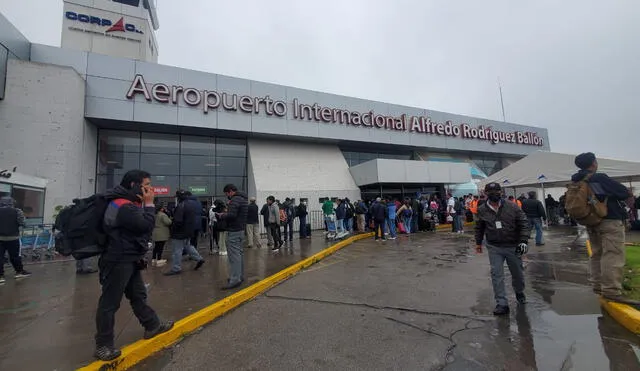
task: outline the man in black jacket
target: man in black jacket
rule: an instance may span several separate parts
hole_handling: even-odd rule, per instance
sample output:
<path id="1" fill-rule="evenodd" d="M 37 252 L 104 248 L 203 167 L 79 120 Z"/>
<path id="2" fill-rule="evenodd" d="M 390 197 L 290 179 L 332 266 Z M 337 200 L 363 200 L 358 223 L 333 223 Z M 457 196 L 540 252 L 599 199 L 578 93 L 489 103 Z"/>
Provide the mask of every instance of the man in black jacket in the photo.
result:
<path id="1" fill-rule="evenodd" d="M 14 200 L 8 196 L 0 198 L 0 284 L 5 284 L 4 271 L 4 266 L 5 252 L 8 252 L 10 261 L 16 273 L 15 278 L 17 279 L 30 276 L 28 275 L 32 274 L 24 270 L 20 254 L 20 227 L 25 227 L 25 218 L 22 210 L 14 207 Z"/>
<path id="2" fill-rule="evenodd" d="M 604 298 L 637 306 L 639 302 L 624 298 L 622 292 L 623 268 L 625 264 L 625 221 L 627 217 L 627 212 L 621 203 L 632 195 L 631 191 L 605 174 L 597 172 L 598 166 L 595 154 L 588 152 L 576 156 L 574 163 L 581 170 L 572 176 L 572 182 L 582 181 L 586 178 L 592 191 L 601 202 L 607 202 L 607 215 L 600 223 L 594 226 L 587 226 L 592 252 L 590 261 L 591 271 L 591 280 L 594 285 L 593 289 L 597 294 L 601 294 Z"/>
<path id="3" fill-rule="evenodd" d="M 228 184 L 224 187 L 223 191 L 230 201 L 228 205 L 228 212 L 219 215 L 219 218 L 227 222 L 227 245 L 229 272 L 228 284 L 221 289 L 232 289 L 241 285 L 244 280 L 244 265 L 243 258 L 244 252 L 243 248 L 248 209 L 247 196 L 245 193 L 239 191 L 235 185 Z"/>
<path id="4" fill-rule="evenodd" d="M 386 241 L 386 237 L 384 233 L 384 226 L 386 218 L 388 214 L 387 208 L 380 197 L 378 197 L 370 209 L 371 217 L 374 222 L 375 238 L 375 242 L 380 240 L 379 235 L 380 233 L 382 241 Z"/>
<path id="5" fill-rule="evenodd" d="M 172 267 L 170 271 L 163 273 L 167 276 L 177 275 L 182 272 L 181 264 L 183 251 L 186 251 L 189 256 L 196 262 L 194 269 L 197 270 L 204 264 L 204 260 L 200 255 L 195 247 L 191 244 L 191 240 L 195 232 L 200 227 L 200 217 L 201 213 L 200 204 L 190 199 L 190 193 L 183 190 L 179 190 L 175 193 L 178 200 L 174 213 L 173 222 L 171 227 L 172 259 Z"/>
<path id="6" fill-rule="evenodd" d="M 249 201 L 247 216 L 246 233 L 248 242 L 246 247 L 251 248 L 255 245 L 257 248 L 261 248 L 259 226 L 259 219 L 258 208 L 255 197 L 251 197 Z"/>
<path id="7" fill-rule="evenodd" d="M 108 246 L 99 259 L 100 279 L 102 290 L 96 315 L 97 333 L 95 337 L 96 345 L 95 357 L 104 361 L 112 360 L 120 356 L 120 350 L 114 347 L 114 336 L 115 314 L 119 308 L 123 294 L 128 298 L 135 315 L 145 329 L 144 338 L 149 339 L 172 328 L 173 322 L 161 322 L 155 312 L 147 303 L 147 291 L 141 275 L 141 270 L 147 268 L 144 259 L 155 223 L 154 193 L 151 187 L 149 173 L 139 170 L 131 170 L 124 175 L 120 185 L 106 192 L 105 197 L 110 201 L 104 216 L 104 229 L 108 237 Z"/>
<path id="8" fill-rule="evenodd" d="M 267 232 L 267 246 L 271 248 L 274 244 L 273 236 L 270 232 L 269 225 L 269 206 L 266 202 L 262 207 L 260 211 L 260 215 L 262 215 L 263 219 L 263 224 Z"/>
<path id="9" fill-rule="evenodd" d="M 547 216 L 543 205 L 541 201 L 537 200 L 537 196 L 535 191 L 528 192 L 529 198 L 522 201 L 522 210 L 528 218 L 529 224 L 532 229 L 535 227 L 536 234 L 535 239 L 537 247 L 538 246 L 544 245 L 543 239 L 542 222 L 547 220 Z"/>
<path id="10" fill-rule="evenodd" d="M 519 304 L 526 304 L 526 298 L 524 292 L 525 283 L 522 261 L 522 256 L 528 252 L 528 241 L 530 234 L 530 228 L 526 215 L 515 203 L 506 201 L 502 197 L 502 191 L 499 183 L 488 183 L 485 188 L 488 199 L 486 203 L 478 207 L 478 219 L 475 227 L 476 253 L 482 253 L 482 244 L 485 237 L 491 268 L 491 275 L 496 305 L 493 315 L 504 315 L 509 313 L 509 309 L 504 282 L 504 262 L 506 261 L 512 277 L 512 284 Z"/>

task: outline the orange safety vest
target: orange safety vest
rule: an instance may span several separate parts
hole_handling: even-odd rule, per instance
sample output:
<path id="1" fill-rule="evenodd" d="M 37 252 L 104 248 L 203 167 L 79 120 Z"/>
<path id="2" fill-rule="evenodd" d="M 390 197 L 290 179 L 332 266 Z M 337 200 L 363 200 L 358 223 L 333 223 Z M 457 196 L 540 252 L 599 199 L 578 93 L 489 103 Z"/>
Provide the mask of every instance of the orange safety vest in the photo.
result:
<path id="1" fill-rule="evenodd" d="M 513 201 L 512 202 L 516 204 L 517 204 L 519 208 L 522 208 L 522 202 L 520 200 L 516 199 Z"/>
<path id="2" fill-rule="evenodd" d="M 476 199 L 472 200 L 469 207 L 472 214 L 477 214 L 478 212 L 478 200 L 474 200 Z"/>

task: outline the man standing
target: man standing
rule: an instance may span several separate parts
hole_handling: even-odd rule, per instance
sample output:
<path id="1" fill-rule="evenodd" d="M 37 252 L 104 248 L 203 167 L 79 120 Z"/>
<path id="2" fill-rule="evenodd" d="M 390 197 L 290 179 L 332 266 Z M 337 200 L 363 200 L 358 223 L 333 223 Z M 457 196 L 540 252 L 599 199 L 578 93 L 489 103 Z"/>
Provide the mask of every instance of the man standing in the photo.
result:
<path id="1" fill-rule="evenodd" d="M 0 284 L 5 284 L 4 271 L 4 266 L 5 252 L 8 252 L 9 259 L 16 273 L 15 279 L 27 277 L 32 273 L 24 270 L 20 254 L 20 227 L 25 227 L 25 218 L 22 210 L 14 207 L 14 201 L 11 197 L 5 196 L 0 199 Z"/>
<path id="2" fill-rule="evenodd" d="M 389 232 L 390 236 L 389 239 L 394 240 L 397 238 L 396 227 L 396 206 L 394 202 L 393 202 L 387 197 L 385 200 L 387 211 L 385 218 L 385 222 L 386 228 Z"/>
<path id="3" fill-rule="evenodd" d="M 457 233 L 457 225 L 456 210 L 455 208 L 456 204 L 456 200 L 451 193 L 448 193 L 447 196 L 448 197 L 447 202 L 447 208 L 446 210 L 447 216 L 451 216 L 452 220 L 451 222 L 452 224 L 452 231 L 453 233 Z"/>
<path id="4" fill-rule="evenodd" d="M 362 200 L 358 200 L 356 204 L 355 212 L 356 214 L 357 228 L 360 233 L 364 233 L 365 231 L 365 216 L 368 212 L 367 208 L 365 204 Z"/>
<path id="5" fill-rule="evenodd" d="M 558 209 L 559 203 L 555 200 L 551 194 L 548 194 L 546 199 L 545 200 L 546 212 L 547 210 L 548 217 L 550 224 L 558 224 Z"/>
<path id="6" fill-rule="evenodd" d="M 607 215 L 598 223 L 594 225 L 586 225 L 591 245 L 592 255 L 590 260 L 591 270 L 591 280 L 594 286 L 594 292 L 602 295 L 605 299 L 633 305 L 640 305 L 640 302 L 622 297 L 622 290 L 623 268 L 625 264 L 625 229 L 626 211 L 620 203 L 627 199 L 632 194 L 626 187 L 603 173 L 598 173 L 598 164 L 594 153 L 588 152 L 576 156 L 574 163 L 581 170 L 572 176 L 572 182 L 586 181 L 591 191 L 599 202 L 606 204 Z M 567 196 L 565 200 L 567 210 L 572 210 L 573 206 L 571 197 Z M 578 224 L 586 221 L 577 219 Z"/>
<path id="7" fill-rule="evenodd" d="M 528 219 L 530 227 L 533 229 L 535 227 L 536 234 L 535 239 L 537 247 L 538 246 L 544 245 L 543 239 L 542 222 L 543 220 L 547 221 L 547 216 L 543 205 L 541 201 L 537 200 L 537 196 L 535 191 L 528 192 L 529 198 L 524 200 L 521 207 Z"/>
<path id="8" fill-rule="evenodd" d="M 335 211 L 336 217 L 336 231 L 339 235 L 344 233 L 345 231 L 345 224 L 344 224 L 346 216 L 346 209 L 344 200 L 338 198 L 337 202 L 336 213 Z"/>
<path id="9" fill-rule="evenodd" d="M 374 223 L 375 237 L 375 241 L 379 241 L 381 237 L 382 241 L 386 241 L 386 237 L 384 233 L 384 225 L 387 214 L 386 207 L 382 200 L 379 196 L 371 207 L 371 216 Z"/>
<path id="10" fill-rule="evenodd" d="M 307 217 L 308 213 L 307 209 L 307 205 L 306 201 L 300 201 L 300 204 L 298 205 L 296 214 L 298 215 L 300 227 L 300 238 L 302 239 L 306 239 L 311 237 L 308 235 L 307 224 Z"/>
<path id="11" fill-rule="evenodd" d="M 263 219 L 263 223 L 266 231 L 267 237 L 267 242 L 268 240 L 267 246 L 270 247 L 274 246 L 274 242 L 272 234 L 270 231 L 269 226 L 269 205 L 267 201 L 262 207 L 260 211 L 260 215 L 262 215 Z"/>
<path id="12" fill-rule="evenodd" d="M 254 245 L 258 248 L 261 248 L 259 228 L 259 221 L 258 208 L 255 197 L 251 197 L 247 209 L 247 217 L 246 232 L 248 244 L 248 248 L 252 248 Z"/>
<path id="13" fill-rule="evenodd" d="M 482 253 L 482 242 L 486 235 L 486 245 L 489 255 L 491 270 L 491 276 L 496 304 L 493 315 L 504 315 L 510 313 L 504 283 L 504 263 L 506 262 L 512 277 L 512 284 L 519 304 L 526 304 L 526 298 L 524 292 L 525 283 L 522 261 L 522 255 L 527 254 L 530 229 L 526 216 L 522 210 L 512 202 L 504 201 L 502 197 L 501 186 L 497 183 L 490 183 L 484 188 L 488 198 L 487 202 L 478 208 L 478 220 L 475 227 L 476 253 Z"/>
<path id="14" fill-rule="evenodd" d="M 172 255 L 172 267 L 170 271 L 164 273 L 165 276 L 177 275 L 182 272 L 181 264 L 183 251 L 185 251 L 191 258 L 197 262 L 194 268 L 196 271 L 204 264 L 204 260 L 199 254 L 195 247 L 191 244 L 191 240 L 197 228 L 195 224 L 200 225 L 200 207 L 195 207 L 195 204 L 189 201 L 189 193 L 183 190 L 178 190 L 175 195 L 178 200 L 175 210 L 171 231 Z"/>
<path id="15" fill-rule="evenodd" d="M 288 241 L 293 242 L 293 228 L 295 216 L 295 210 L 293 202 L 288 196 L 282 206 L 284 209 L 287 219 L 283 226 L 284 232 L 284 241 L 286 242 Z"/>
<path id="16" fill-rule="evenodd" d="M 274 252 L 278 252 L 283 244 L 280 234 L 280 215 L 279 208 L 277 204 L 274 196 L 269 196 L 267 199 L 267 207 L 268 213 L 266 218 L 266 222 L 268 225 L 268 234 L 272 236 L 271 238 L 274 243 L 272 250 Z"/>
<path id="17" fill-rule="evenodd" d="M 243 247 L 247 218 L 248 208 L 247 195 L 239 191 L 235 185 L 228 184 L 224 187 L 223 191 L 229 199 L 228 210 L 226 213 L 220 214 L 220 218 L 226 221 L 228 233 L 227 240 L 227 246 L 229 270 L 230 276 L 228 280 L 228 284 L 221 289 L 225 290 L 232 289 L 241 285 L 244 280 L 244 265 L 243 258 L 244 252 Z"/>
<path id="18" fill-rule="evenodd" d="M 99 278 L 102 290 L 96 314 L 97 332 L 95 336 L 96 346 L 95 357 L 103 361 L 113 360 L 121 355 L 121 351 L 114 347 L 114 336 L 115 314 L 119 308 L 123 293 L 130 302 L 134 314 L 145 329 L 144 338 L 149 339 L 172 328 L 173 322 L 161 322 L 156 313 L 147 303 L 147 291 L 140 272 L 147 267 L 144 259 L 155 223 L 154 193 L 151 187 L 150 174 L 140 170 L 131 170 L 125 174 L 119 186 L 106 192 L 105 196 L 110 202 L 104 215 L 104 230 L 108 239 L 106 249 L 99 259 Z"/>

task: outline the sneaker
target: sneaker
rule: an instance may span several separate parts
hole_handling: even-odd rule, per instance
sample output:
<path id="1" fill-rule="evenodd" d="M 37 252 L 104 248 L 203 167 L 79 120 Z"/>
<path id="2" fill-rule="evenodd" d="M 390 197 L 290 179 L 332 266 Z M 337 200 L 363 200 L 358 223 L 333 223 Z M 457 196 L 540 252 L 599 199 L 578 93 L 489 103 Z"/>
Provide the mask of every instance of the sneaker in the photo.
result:
<path id="1" fill-rule="evenodd" d="M 6 281 L 4 276 L 0 276 L 0 284 L 4 284 Z"/>
<path id="2" fill-rule="evenodd" d="M 164 333 L 168 331 L 174 326 L 174 322 L 172 321 L 161 322 L 154 330 L 145 330 L 144 335 L 144 339 L 150 339 L 162 333 Z"/>
<path id="3" fill-rule="evenodd" d="M 396 237 L 391 237 L 388 239 L 392 240 L 396 240 L 398 238 Z"/>
<path id="4" fill-rule="evenodd" d="M 497 305 L 493 312 L 493 314 L 497 316 L 509 314 L 509 310 L 510 311 L 508 306 L 505 306 Z"/>
<path id="5" fill-rule="evenodd" d="M 118 349 L 114 347 L 110 346 L 100 346 L 96 348 L 94 355 L 97 359 L 104 361 L 110 361 L 117 358 L 121 356 L 121 351 Z"/>
<path id="6" fill-rule="evenodd" d="M 522 305 L 527 303 L 526 297 L 524 293 L 520 293 L 519 295 L 517 292 L 516 296 L 517 302 Z"/>
<path id="7" fill-rule="evenodd" d="M 25 270 L 22 270 L 22 271 L 16 274 L 15 277 L 16 279 L 21 278 L 28 277 L 32 274 L 31 273 Z"/>
<path id="8" fill-rule="evenodd" d="M 198 270 L 204 263 L 205 262 L 203 258 L 202 260 L 198 261 L 195 266 L 194 270 Z"/>
<path id="9" fill-rule="evenodd" d="M 152 259 L 151 264 L 152 268 L 153 267 L 157 266 L 157 261 L 156 259 Z"/>
<path id="10" fill-rule="evenodd" d="M 165 259 L 161 259 L 156 261 L 156 265 L 157 267 L 161 267 L 167 264 L 167 260 Z"/>
<path id="11" fill-rule="evenodd" d="M 181 274 L 181 271 L 175 271 L 171 270 L 162 274 L 165 276 L 170 276 L 177 275 Z"/>
<path id="12" fill-rule="evenodd" d="M 227 252 L 225 251 L 220 251 L 218 255 L 221 256 L 226 256 L 227 254 Z"/>

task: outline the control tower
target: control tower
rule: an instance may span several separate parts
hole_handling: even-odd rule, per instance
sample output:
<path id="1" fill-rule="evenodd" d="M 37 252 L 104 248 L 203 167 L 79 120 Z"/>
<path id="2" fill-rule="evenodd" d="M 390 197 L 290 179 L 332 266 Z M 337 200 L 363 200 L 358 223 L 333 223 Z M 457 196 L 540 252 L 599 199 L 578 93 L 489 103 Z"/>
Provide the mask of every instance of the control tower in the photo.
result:
<path id="1" fill-rule="evenodd" d="M 62 48 L 74 49 L 96 53 L 157 63 L 158 55 L 158 47 L 155 32 L 159 27 L 155 0 L 64 0 L 63 15 L 63 23 L 61 37 L 61 44 Z"/>

